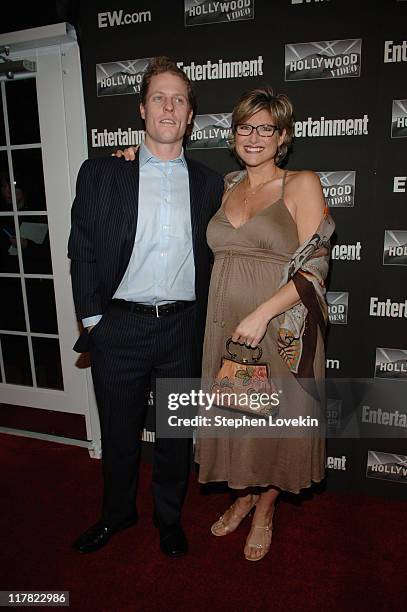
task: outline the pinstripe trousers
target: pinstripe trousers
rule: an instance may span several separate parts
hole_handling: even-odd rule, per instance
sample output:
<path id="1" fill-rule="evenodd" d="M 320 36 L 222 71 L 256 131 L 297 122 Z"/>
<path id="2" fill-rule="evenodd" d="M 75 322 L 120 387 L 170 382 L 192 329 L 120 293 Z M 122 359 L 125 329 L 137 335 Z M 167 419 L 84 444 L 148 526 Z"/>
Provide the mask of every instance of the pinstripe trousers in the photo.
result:
<path id="1" fill-rule="evenodd" d="M 196 339 L 196 304 L 178 313 L 157 317 L 129 312 L 110 307 L 90 333 L 89 337 L 92 373 L 101 424 L 104 489 L 102 519 L 107 526 L 115 527 L 124 521 L 137 517 L 136 498 L 139 460 L 141 444 L 140 435 L 145 414 L 145 392 L 151 378 L 191 378 L 200 376 L 200 351 Z M 162 528 L 179 522 L 182 505 L 186 491 L 191 460 L 191 445 L 188 439 L 155 438 L 152 485 L 156 517 Z"/>

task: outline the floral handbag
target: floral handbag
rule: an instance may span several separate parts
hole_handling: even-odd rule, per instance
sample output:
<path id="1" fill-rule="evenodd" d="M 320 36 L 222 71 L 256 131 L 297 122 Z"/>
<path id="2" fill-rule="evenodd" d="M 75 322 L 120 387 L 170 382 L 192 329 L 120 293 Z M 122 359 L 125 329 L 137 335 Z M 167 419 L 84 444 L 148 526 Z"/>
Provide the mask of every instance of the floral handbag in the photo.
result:
<path id="1" fill-rule="evenodd" d="M 236 353 L 232 353 L 229 347 L 231 343 L 235 344 L 230 337 L 226 343 L 227 354 L 223 357 L 221 367 L 211 387 L 211 393 L 215 396 L 213 405 L 231 410 L 262 416 L 276 416 L 278 412 L 279 396 L 276 388 L 269 374 L 268 363 L 259 363 L 263 352 L 259 345 L 251 351 L 257 351 L 257 357 L 253 355 L 251 359 L 240 357 Z"/>

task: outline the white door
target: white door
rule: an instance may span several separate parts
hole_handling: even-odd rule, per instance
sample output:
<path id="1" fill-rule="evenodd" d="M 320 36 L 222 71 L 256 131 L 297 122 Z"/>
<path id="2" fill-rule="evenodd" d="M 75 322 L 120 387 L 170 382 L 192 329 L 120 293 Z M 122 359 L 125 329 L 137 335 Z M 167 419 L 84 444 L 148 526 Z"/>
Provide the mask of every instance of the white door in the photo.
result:
<path id="1" fill-rule="evenodd" d="M 67 246 L 70 224 L 70 211 L 78 168 L 87 154 L 85 125 L 79 52 L 74 33 L 68 31 L 65 24 L 0 35 L 0 47 L 9 46 L 9 58 L 14 61 L 29 60 L 31 71 L 15 72 L 13 79 L 1 74 L 0 127 L 0 297 L 0 402 L 37 408 L 81 414 L 86 418 L 88 445 L 93 453 L 98 455 L 100 434 L 89 370 L 84 368 L 72 348 L 78 333 L 73 304 L 67 254 Z"/>

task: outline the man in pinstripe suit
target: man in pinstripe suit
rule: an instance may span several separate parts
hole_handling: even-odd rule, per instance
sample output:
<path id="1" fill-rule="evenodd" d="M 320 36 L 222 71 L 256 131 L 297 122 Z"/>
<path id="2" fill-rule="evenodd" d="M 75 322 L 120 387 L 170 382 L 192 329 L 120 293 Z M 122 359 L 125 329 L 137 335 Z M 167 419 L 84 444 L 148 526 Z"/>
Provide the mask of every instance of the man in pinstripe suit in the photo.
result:
<path id="1" fill-rule="evenodd" d="M 140 93 L 140 113 L 145 122 L 146 138 L 132 163 L 113 157 L 88 160 L 82 166 L 78 177 L 76 197 L 72 209 L 72 226 L 68 249 L 76 311 L 85 328 L 74 348 L 79 352 L 90 350 L 92 373 L 101 422 L 104 484 L 103 508 L 100 520 L 77 539 L 73 547 L 82 552 L 92 552 L 104 546 L 116 531 L 133 526 L 138 519 L 135 505 L 145 390 L 150 378 L 191 378 L 199 376 L 210 269 L 210 253 L 206 243 L 206 226 L 220 204 L 223 185 L 220 175 L 184 156 L 182 145 L 185 134 L 192 121 L 195 103 L 190 82 L 184 73 L 170 59 L 161 57 L 152 60 L 145 73 Z M 187 543 L 180 521 L 181 509 L 186 490 L 190 460 L 190 440 L 156 438 L 153 471 L 154 521 L 159 530 L 161 550 L 171 558 L 187 553 Z"/>

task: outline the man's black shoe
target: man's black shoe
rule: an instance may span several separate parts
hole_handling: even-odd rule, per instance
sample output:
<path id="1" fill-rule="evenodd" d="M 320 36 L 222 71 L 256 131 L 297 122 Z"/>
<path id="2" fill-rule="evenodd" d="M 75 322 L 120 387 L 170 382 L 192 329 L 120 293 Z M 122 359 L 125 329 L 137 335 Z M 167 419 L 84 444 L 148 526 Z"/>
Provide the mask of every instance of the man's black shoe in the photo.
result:
<path id="1" fill-rule="evenodd" d="M 176 558 L 185 555 L 188 551 L 188 543 L 181 526 L 178 524 L 164 529 L 160 527 L 160 547 L 162 552 L 171 558 Z"/>
<path id="2" fill-rule="evenodd" d="M 138 520 L 137 516 L 122 523 L 115 527 L 106 526 L 102 521 L 100 521 L 91 527 L 80 536 L 73 544 L 74 549 L 82 553 L 87 553 L 94 552 L 105 546 L 113 535 L 117 532 L 134 526 Z"/>

